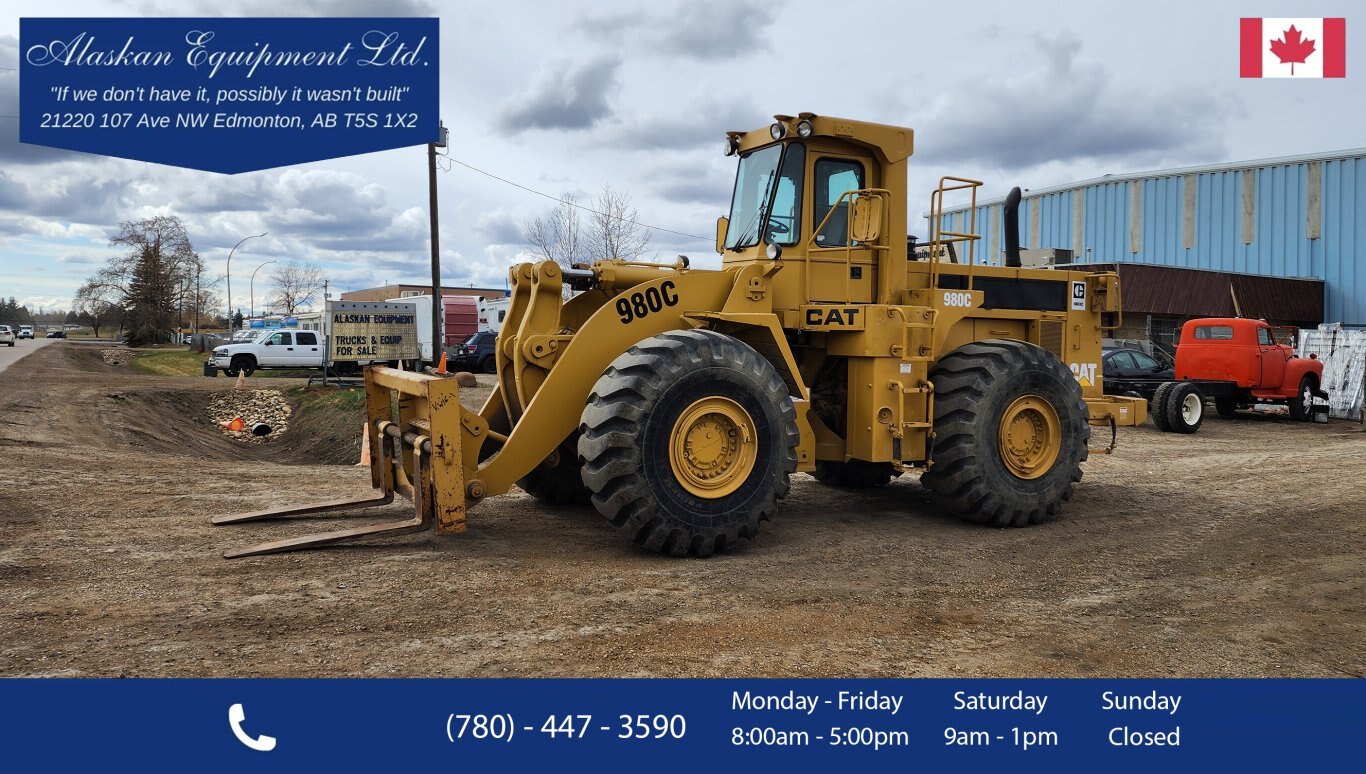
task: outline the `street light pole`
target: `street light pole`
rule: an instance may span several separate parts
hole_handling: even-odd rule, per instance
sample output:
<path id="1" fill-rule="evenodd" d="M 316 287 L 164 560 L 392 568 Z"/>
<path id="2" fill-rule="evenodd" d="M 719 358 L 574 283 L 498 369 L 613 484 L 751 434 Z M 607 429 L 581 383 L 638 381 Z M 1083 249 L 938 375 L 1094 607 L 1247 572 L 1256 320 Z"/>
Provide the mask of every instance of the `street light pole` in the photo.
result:
<path id="1" fill-rule="evenodd" d="M 250 290 L 250 313 L 253 318 L 254 316 L 254 276 L 263 266 L 279 262 L 277 260 L 273 260 L 262 263 L 254 270 L 249 284 Z"/>
<path id="2" fill-rule="evenodd" d="M 233 332 L 233 319 L 234 313 L 232 301 L 230 273 L 230 264 L 233 253 L 243 243 L 249 239 L 254 238 L 266 237 L 269 233 L 264 231 L 261 235 L 252 235 L 245 237 L 236 244 L 230 251 L 227 261 L 226 271 L 227 285 L 227 312 L 229 335 L 230 339 Z"/>

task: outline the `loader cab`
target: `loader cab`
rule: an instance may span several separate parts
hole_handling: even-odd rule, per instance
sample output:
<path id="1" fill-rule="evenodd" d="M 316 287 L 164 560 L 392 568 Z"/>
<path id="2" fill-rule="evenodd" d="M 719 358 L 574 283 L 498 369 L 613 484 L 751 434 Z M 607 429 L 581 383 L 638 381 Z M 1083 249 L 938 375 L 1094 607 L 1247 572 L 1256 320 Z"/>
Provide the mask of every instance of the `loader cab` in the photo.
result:
<path id="1" fill-rule="evenodd" d="M 739 157 L 729 215 L 718 220 L 717 247 L 725 267 L 754 262 L 781 262 L 784 270 L 774 273 L 775 309 L 795 309 L 807 303 L 869 303 L 878 299 L 878 251 L 895 242 L 898 223 L 904 243 L 904 155 L 891 163 L 881 149 L 861 136 L 864 126 L 876 130 L 892 129 L 873 124 L 860 124 L 802 114 L 797 118 L 782 116 L 766 131 L 728 134 L 726 154 Z M 889 193 L 884 203 L 893 223 L 873 240 L 860 241 L 850 236 L 857 192 L 871 189 L 900 191 L 902 196 Z M 897 139 L 910 143 L 904 128 Z"/>

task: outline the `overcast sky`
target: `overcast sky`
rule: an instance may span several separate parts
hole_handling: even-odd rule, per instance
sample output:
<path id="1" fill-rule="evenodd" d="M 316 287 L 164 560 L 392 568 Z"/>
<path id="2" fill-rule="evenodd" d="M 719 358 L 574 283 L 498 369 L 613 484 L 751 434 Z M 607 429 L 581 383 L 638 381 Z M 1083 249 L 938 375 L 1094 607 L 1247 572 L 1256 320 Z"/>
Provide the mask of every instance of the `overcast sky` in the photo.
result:
<path id="1" fill-rule="evenodd" d="M 715 219 L 728 208 L 734 161 L 721 155 L 723 132 L 764 127 L 774 114 L 804 111 L 910 126 L 917 132 L 911 165 L 912 231 L 921 231 L 932 180 L 947 172 L 987 180 L 986 197 L 1016 186 L 1036 188 L 1114 173 L 1366 146 L 1363 47 L 1366 19 L 1350 2 L 914 2 L 709 0 L 646 2 L 441 2 L 434 0 L 9 1 L 0 24 L 0 68 L 18 66 L 18 17 L 118 15 L 441 16 L 441 104 L 454 158 L 539 191 L 590 198 L 605 183 L 632 194 L 643 222 L 703 238 L 656 232 L 651 246 L 663 259 L 687 253 L 697 266 L 720 265 L 711 245 Z M 320 262 L 337 290 L 430 279 L 425 148 L 412 148 L 230 176 L 18 144 L 16 120 L 0 118 L 0 296 L 15 296 L 31 307 L 66 308 L 77 285 L 113 254 L 107 240 L 119 221 L 168 212 L 180 216 L 212 272 L 221 274 L 228 251 L 243 236 L 269 231 L 270 237 L 249 241 L 234 255 L 234 301 L 247 306 L 246 275 L 262 261 L 293 257 Z M 521 223 L 552 208 L 553 202 L 455 165 L 439 174 L 443 277 L 450 283 L 500 287 L 521 250 Z M 1347 16 L 1347 78 L 1326 81 L 1238 78 L 1238 17 L 1300 15 Z M 0 115 L 18 115 L 18 72 L 0 69 Z"/>

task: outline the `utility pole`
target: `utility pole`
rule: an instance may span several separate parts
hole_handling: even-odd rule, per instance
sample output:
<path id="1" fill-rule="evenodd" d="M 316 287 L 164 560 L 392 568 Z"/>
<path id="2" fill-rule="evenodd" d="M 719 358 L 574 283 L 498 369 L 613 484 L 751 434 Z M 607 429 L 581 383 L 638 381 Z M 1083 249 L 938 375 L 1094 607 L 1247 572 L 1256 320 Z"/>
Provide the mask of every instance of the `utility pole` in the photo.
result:
<path id="1" fill-rule="evenodd" d="M 444 317 L 441 290 L 437 181 L 436 149 L 447 147 L 447 130 L 442 122 L 439 129 L 438 140 L 429 144 L 429 199 L 431 243 L 432 297 L 432 366 L 436 367 L 440 359 L 440 353 L 444 348 Z"/>

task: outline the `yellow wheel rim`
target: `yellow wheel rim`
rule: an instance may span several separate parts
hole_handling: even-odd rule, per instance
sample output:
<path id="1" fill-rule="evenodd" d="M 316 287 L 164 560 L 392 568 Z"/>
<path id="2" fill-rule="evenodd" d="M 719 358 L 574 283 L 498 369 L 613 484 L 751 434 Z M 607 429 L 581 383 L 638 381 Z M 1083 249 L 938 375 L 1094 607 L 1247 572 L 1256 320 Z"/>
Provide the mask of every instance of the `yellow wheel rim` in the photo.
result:
<path id="1" fill-rule="evenodd" d="M 1029 394 L 1018 397 L 1009 405 L 1001 419 L 999 437 L 999 450 L 1007 469 L 1019 479 L 1037 479 L 1050 470 L 1059 455 L 1061 439 L 1060 423 L 1057 412 L 1048 401 L 1036 395 Z"/>
<path id="2" fill-rule="evenodd" d="M 670 436 L 670 464 L 676 480 L 689 493 L 705 499 L 718 499 L 736 491 L 754 469 L 757 457 L 757 440 L 753 421 L 747 411 L 733 400 L 723 397 L 707 397 L 694 402 L 683 412 L 675 423 Z"/>

